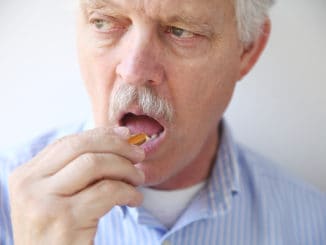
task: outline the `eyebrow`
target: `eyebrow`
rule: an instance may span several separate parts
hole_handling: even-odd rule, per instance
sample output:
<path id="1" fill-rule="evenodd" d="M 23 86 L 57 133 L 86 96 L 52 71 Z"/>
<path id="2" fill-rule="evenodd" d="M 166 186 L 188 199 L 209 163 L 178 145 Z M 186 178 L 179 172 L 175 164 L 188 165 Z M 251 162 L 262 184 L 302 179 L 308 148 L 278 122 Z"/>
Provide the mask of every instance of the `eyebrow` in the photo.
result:
<path id="1" fill-rule="evenodd" d="M 183 12 L 181 13 L 175 13 L 171 15 L 163 16 L 156 16 L 164 23 L 170 25 L 180 25 L 185 27 L 183 28 L 190 28 L 200 34 L 204 34 L 209 36 L 213 36 L 218 33 L 215 33 L 215 29 L 213 23 L 209 23 L 206 19 L 194 16 L 189 13 Z M 84 3 L 86 10 L 87 8 L 96 9 L 105 9 L 109 5 L 110 8 L 118 9 L 122 6 L 115 0 L 80 0 L 83 5 Z"/>
<path id="2" fill-rule="evenodd" d="M 84 14 L 86 18 L 94 11 L 107 11 L 108 9 L 108 7 L 111 11 L 115 9 L 119 9 L 119 3 L 113 0 L 80 0 L 80 5 L 81 9 Z"/>

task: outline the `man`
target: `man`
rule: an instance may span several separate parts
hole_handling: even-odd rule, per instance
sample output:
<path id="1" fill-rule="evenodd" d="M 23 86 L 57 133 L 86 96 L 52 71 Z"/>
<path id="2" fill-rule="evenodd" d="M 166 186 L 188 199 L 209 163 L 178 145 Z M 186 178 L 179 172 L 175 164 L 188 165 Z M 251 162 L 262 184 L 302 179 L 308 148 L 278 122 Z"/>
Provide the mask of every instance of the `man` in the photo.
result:
<path id="1" fill-rule="evenodd" d="M 271 0 L 102 0 L 81 0 L 78 15 L 78 46 L 81 71 L 92 105 L 93 122 L 86 125 L 50 132 L 32 142 L 20 152 L 2 158 L 1 187 L 1 218 L 0 227 L 2 244 L 42 244 L 260 244 L 326 244 L 326 197 L 314 189 L 282 173 L 263 158 L 234 143 L 227 126 L 222 117 L 234 90 L 236 83 L 251 70 L 265 46 L 270 32 L 270 22 L 267 13 L 272 4 Z M 145 133 L 149 139 L 140 146 L 129 143 L 130 135 Z"/>

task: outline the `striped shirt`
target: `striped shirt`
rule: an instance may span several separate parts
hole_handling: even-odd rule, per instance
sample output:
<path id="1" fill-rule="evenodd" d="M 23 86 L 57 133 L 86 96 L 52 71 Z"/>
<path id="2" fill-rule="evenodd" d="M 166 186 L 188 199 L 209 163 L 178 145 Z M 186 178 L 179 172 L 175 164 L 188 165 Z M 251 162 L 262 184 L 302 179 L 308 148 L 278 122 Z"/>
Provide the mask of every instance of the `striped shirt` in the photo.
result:
<path id="1" fill-rule="evenodd" d="M 232 245 L 326 245 L 326 196 L 313 187 L 298 180 L 280 170 L 266 159 L 235 143 L 227 126 L 224 121 L 219 150 L 217 150 L 217 158 L 207 183 L 190 203 L 172 227 L 168 229 L 143 208 L 115 207 L 100 220 L 94 244 L 151 245 L 161 244 L 166 245 L 202 245 L 209 244 Z M 54 139 L 86 129 L 79 125 L 64 129 L 54 130 L 38 138 L 17 151 L 8 152 L 0 158 L 0 245 L 7 245 L 13 244 L 9 212 L 7 181 L 8 174 L 17 166 L 27 161 Z"/>

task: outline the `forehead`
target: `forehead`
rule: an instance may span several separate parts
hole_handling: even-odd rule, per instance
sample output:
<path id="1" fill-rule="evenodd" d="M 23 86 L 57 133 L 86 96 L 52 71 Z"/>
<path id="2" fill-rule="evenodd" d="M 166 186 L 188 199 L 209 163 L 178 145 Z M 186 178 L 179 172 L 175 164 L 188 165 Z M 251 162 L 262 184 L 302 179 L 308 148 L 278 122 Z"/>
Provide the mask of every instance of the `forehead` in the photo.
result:
<path id="1" fill-rule="evenodd" d="M 205 6 L 212 6 L 217 4 L 220 2 L 224 2 L 224 0 L 79 0 L 83 3 L 95 6 L 99 6 L 108 4 L 121 5 L 137 6 L 141 8 L 147 6 L 155 5 L 158 6 L 166 5 L 179 6 L 196 6 L 194 5 L 200 6 L 198 5 Z"/>
<path id="2" fill-rule="evenodd" d="M 226 15 L 226 13 L 233 9 L 233 5 L 231 4 L 231 0 L 80 0 L 86 8 L 99 8 L 103 9 L 107 8 L 114 9 L 126 11 L 139 11 L 149 17 L 154 18 L 163 18 L 167 16 L 174 15 L 194 16 L 208 19 L 221 17 Z"/>

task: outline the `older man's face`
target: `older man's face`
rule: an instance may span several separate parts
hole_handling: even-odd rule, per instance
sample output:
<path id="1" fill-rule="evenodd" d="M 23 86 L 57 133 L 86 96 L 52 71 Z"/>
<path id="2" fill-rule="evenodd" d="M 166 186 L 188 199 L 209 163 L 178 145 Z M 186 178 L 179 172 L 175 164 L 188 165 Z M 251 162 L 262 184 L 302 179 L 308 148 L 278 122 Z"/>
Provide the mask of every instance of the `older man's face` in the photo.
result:
<path id="1" fill-rule="evenodd" d="M 137 165 L 145 171 L 147 184 L 169 189 L 178 182 L 185 186 L 193 180 L 206 174 L 217 143 L 217 125 L 231 97 L 236 82 L 239 78 L 241 58 L 241 46 L 238 38 L 233 6 L 230 0 L 83 0 L 78 23 L 78 46 L 82 75 L 92 103 L 94 119 L 97 126 L 112 126 L 123 125 L 129 127 L 133 133 L 143 131 L 149 134 L 157 134 L 157 138 L 144 146 L 147 153 L 146 161 Z M 164 104 L 162 112 L 154 114 L 156 110 L 161 110 L 159 106 L 148 110 L 138 103 L 137 99 L 129 101 L 127 108 L 120 105 L 113 106 L 114 102 L 113 98 L 119 98 L 118 91 L 122 89 L 141 89 Z M 170 107 L 174 110 L 169 113 L 165 111 Z M 116 111 L 109 113 L 114 106 Z M 165 114 L 171 114 L 169 118 Z"/>

